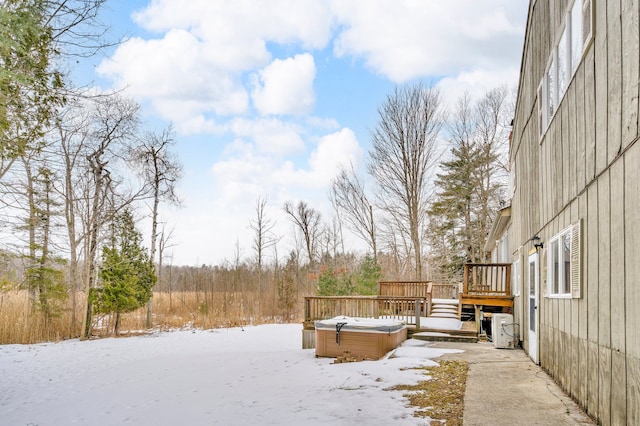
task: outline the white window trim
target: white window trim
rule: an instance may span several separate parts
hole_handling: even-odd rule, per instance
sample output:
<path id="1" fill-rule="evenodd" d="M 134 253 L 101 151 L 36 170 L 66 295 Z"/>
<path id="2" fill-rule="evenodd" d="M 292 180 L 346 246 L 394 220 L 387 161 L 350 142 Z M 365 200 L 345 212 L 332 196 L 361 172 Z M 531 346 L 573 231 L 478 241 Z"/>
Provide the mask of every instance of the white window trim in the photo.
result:
<path id="1" fill-rule="evenodd" d="M 547 297 L 553 299 L 564 299 L 581 298 L 581 254 L 582 250 L 581 235 L 581 223 L 580 221 L 564 229 L 549 240 L 548 245 L 545 244 L 548 250 L 547 259 Z M 561 238 L 567 234 L 571 234 L 571 242 L 569 255 L 570 257 L 569 269 L 568 273 L 570 282 L 567 284 L 561 281 L 558 282 L 558 288 L 565 287 L 569 290 L 565 293 L 552 293 L 553 283 L 553 252 L 551 248 L 554 242 L 558 241 L 559 260 L 562 254 L 561 247 Z M 560 279 L 564 279 L 567 275 L 565 271 L 559 268 L 558 273 Z M 560 265 L 564 268 L 564 263 L 559 262 Z"/>
<path id="2" fill-rule="evenodd" d="M 513 262 L 512 267 L 513 274 L 512 279 L 512 296 L 520 296 L 521 276 L 520 258 L 519 258 Z"/>
<path id="3" fill-rule="evenodd" d="M 537 92 L 538 96 L 539 138 L 541 143 L 563 100 L 579 66 L 584 59 L 585 53 L 593 40 L 594 28 L 594 13 L 593 0 L 575 0 L 568 5 L 563 22 L 559 29 L 542 77 Z M 572 49 L 572 10 L 575 2 L 582 2 L 581 27 L 581 50 L 578 60 L 574 65 Z M 558 63 L 559 65 L 558 48 L 564 32 L 565 36 L 565 52 L 564 63 L 566 67 L 566 83 L 564 87 L 560 87 L 559 82 Z M 553 99 L 549 99 L 549 86 L 548 75 L 550 68 L 553 75 Z M 584 23 L 585 19 L 585 13 L 589 13 L 589 31 L 585 33 Z M 549 110 L 549 105 L 553 105 L 553 111 Z"/>

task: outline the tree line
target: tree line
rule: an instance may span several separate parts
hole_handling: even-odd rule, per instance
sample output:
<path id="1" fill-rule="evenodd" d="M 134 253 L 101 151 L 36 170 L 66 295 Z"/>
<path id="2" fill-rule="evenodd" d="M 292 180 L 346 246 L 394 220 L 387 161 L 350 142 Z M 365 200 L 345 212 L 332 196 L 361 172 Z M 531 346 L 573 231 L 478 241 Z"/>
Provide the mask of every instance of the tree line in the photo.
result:
<path id="1" fill-rule="evenodd" d="M 176 291 L 211 294 L 195 311 L 212 309 L 211 303 L 221 303 L 224 316 L 234 309 L 247 313 L 239 321 L 253 321 L 258 316 L 294 320 L 301 295 L 374 294 L 379 279 L 428 279 L 450 282 L 460 281 L 463 262 L 485 261 L 484 244 L 495 211 L 504 204 L 511 100 L 507 88 L 492 89 L 476 101 L 465 95 L 447 112 L 439 89 L 419 83 L 396 87 L 378 108 L 378 119 L 373 130 L 364 174 L 354 164 L 342 168 L 332 182 L 328 197 L 335 215 L 327 221 L 306 200 L 288 201 L 281 207 L 293 225 L 295 248 L 282 256 L 277 252 L 282 235 L 275 235 L 275 221 L 267 215 L 267 196 L 256 199 L 255 217 L 249 219 L 254 257 L 242 260 L 240 250 L 228 266 L 175 267 L 166 264 L 172 236 L 159 219 L 159 203 L 180 204 L 175 191 L 183 170 L 174 149 L 175 137 L 171 125 L 158 131 L 146 129 L 140 119 L 140 105 L 118 93 L 101 93 L 73 86 L 68 72 L 79 57 L 91 56 L 110 45 L 98 17 L 105 0 L 0 0 L 0 227 L 13 237 L 0 247 L 0 291 L 18 286 L 29 292 L 32 311 L 47 322 L 69 311 L 69 336 L 90 336 L 96 315 L 113 315 L 113 329 L 118 334 L 121 315 L 146 306 L 146 326 L 152 326 L 152 292 L 168 292 L 171 306 Z M 344 248 L 344 232 L 351 232 L 367 246 L 366 254 L 353 253 Z M 151 219 L 150 248 L 144 248 L 136 224 L 141 214 Z"/>
<path id="2" fill-rule="evenodd" d="M 180 162 L 172 151 L 174 136 L 171 126 L 158 132 L 144 129 L 140 120 L 140 105 L 117 93 L 101 93 L 89 88 L 74 87 L 70 77 L 70 67 L 82 57 L 94 55 L 110 45 L 105 39 L 106 30 L 98 19 L 104 0 L 1 0 L 0 5 L 0 190 L 0 222 L 5 235 L 12 235 L 1 248 L 5 254 L 16 254 L 22 262 L 23 276 L 19 284 L 29 292 L 32 308 L 49 321 L 66 309 L 66 300 L 71 300 L 71 324 L 77 324 L 76 292 L 80 290 L 86 295 L 81 335 L 89 337 L 94 310 L 109 310 L 117 315 L 131 310 L 148 301 L 155 281 L 153 257 L 157 246 L 159 202 L 178 202 L 174 189 L 181 174 Z M 152 224 L 151 253 L 142 253 L 141 238 L 135 228 L 133 213 L 139 204 L 148 204 Z"/>

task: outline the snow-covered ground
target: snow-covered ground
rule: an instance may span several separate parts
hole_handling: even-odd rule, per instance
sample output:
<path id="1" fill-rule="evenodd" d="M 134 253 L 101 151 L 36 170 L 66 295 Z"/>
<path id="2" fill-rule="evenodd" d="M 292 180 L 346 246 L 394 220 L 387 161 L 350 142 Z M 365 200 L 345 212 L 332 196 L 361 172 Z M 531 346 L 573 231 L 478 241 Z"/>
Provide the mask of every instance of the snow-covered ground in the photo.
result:
<path id="1" fill-rule="evenodd" d="M 423 372 L 406 368 L 434 364 L 431 360 L 446 351 L 429 348 L 425 342 L 409 340 L 392 355 L 378 361 L 332 364 L 333 359 L 315 358 L 315 350 L 301 350 L 301 325 L 291 324 L 201 331 L 191 330 L 160 333 L 155 335 L 85 341 L 70 340 L 58 343 L 0 346 L 0 425 L 214 425 L 407 425 L 426 424 L 427 420 L 414 418 L 401 392 L 384 390 L 396 384 L 412 384 L 424 379 Z"/>

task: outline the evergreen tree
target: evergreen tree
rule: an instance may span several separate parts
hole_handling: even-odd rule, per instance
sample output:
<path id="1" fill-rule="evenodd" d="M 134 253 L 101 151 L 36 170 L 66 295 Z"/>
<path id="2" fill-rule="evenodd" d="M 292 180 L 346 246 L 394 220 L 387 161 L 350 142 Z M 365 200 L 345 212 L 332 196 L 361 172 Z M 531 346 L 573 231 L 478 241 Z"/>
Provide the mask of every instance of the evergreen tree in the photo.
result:
<path id="1" fill-rule="evenodd" d="M 367 254 L 360 264 L 357 272 L 354 277 L 355 285 L 355 293 L 359 295 L 378 295 L 378 282 L 382 277 L 382 269 L 376 258 Z"/>
<path id="2" fill-rule="evenodd" d="M 354 286 L 351 275 L 346 271 L 337 270 L 332 266 L 324 267 L 318 278 L 318 283 L 317 294 L 320 296 L 343 296 L 352 295 L 354 291 Z"/>
<path id="3" fill-rule="evenodd" d="M 482 262 L 486 260 L 484 247 L 494 214 L 500 206 L 505 170 L 500 156 L 505 152 L 508 132 L 503 123 L 507 121 L 508 114 L 506 101 L 507 91 L 503 87 L 488 91 L 477 103 L 473 104 L 468 96 L 462 97 L 458 103 L 453 119 L 448 128 L 452 144 L 448 161 L 442 161 L 435 182 L 438 196 L 429 209 L 431 238 L 431 261 L 442 276 L 438 279 L 445 281 L 459 281 L 462 277 L 463 266 L 465 262 Z"/>
<path id="4" fill-rule="evenodd" d="M 57 107 L 63 103 L 63 97 L 59 90 L 62 86 L 61 74 L 51 69 L 51 60 L 55 55 L 54 45 L 51 28 L 47 24 L 48 18 L 44 0 L 0 0 L 0 178 L 5 174 L 15 159 L 39 139 Z"/>
<path id="5" fill-rule="evenodd" d="M 145 305 L 152 298 L 152 289 L 156 279 L 150 259 L 148 254 L 141 245 L 142 238 L 140 233 L 135 227 L 133 216 L 129 210 L 125 210 L 122 214 L 117 217 L 114 224 L 111 245 L 103 248 L 102 265 L 99 275 L 102 281 L 102 287 L 94 290 L 91 298 L 96 313 L 115 314 L 114 334 L 119 335 L 120 318 L 121 314 L 133 311 Z"/>
<path id="6" fill-rule="evenodd" d="M 450 278 L 456 277 L 461 273 L 464 262 L 474 260 L 475 254 L 473 239 L 473 224 L 474 218 L 473 209 L 475 200 L 472 182 L 473 170 L 480 160 L 478 150 L 474 148 L 468 140 L 454 140 L 451 155 L 452 159 L 441 163 L 442 172 L 437 174 L 435 184 L 438 189 L 437 199 L 430 208 L 432 237 L 432 254 L 436 254 L 440 259 L 432 259 L 439 268 L 441 273 Z"/>

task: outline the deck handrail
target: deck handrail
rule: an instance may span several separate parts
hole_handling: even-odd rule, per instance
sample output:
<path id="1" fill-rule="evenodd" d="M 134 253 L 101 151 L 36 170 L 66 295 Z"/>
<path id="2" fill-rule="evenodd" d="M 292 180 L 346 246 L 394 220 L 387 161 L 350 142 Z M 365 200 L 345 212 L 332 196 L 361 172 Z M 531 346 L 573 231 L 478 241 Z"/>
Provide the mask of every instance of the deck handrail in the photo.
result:
<path id="1" fill-rule="evenodd" d="M 430 281 L 379 281 L 379 295 L 386 296 L 428 297 L 429 292 L 433 298 L 457 298 L 459 291 L 459 284 L 441 284 Z"/>
<path id="2" fill-rule="evenodd" d="M 414 324 L 419 327 L 420 317 L 427 316 L 427 303 L 426 298 L 420 297 L 388 296 L 307 296 L 304 300 L 304 324 L 306 328 L 311 328 L 315 321 L 329 319 L 340 315 L 363 318 L 382 318 L 402 320 L 409 324 Z"/>
<path id="3" fill-rule="evenodd" d="M 464 265 L 463 290 L 463 294 L 468 295 L 480 295 L 511 296 L 511 263 L 468 263 Z"/>
<path id="4" fill-rule="evenodd" d="M 421 297 L 426 297 L 427 286 L 426 285 L 432 281 L 422 281 L 418 280 L 414 281 L 408 280 L 403 281 L 379 281 L 379 289 L 378 294 L 382 296 L 398 296 Z"/>

